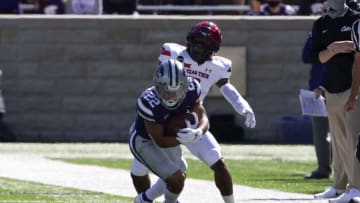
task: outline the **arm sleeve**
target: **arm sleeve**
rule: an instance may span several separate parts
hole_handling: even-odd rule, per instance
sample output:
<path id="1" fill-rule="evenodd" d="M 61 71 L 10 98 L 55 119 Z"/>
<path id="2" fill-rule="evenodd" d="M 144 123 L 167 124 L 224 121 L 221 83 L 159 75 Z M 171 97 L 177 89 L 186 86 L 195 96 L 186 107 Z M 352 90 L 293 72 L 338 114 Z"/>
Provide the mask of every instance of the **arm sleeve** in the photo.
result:
<path id="1" fill-rule="evenodd" d="M 302 51 L 302 59 L 303 63 L 311 63 L 310 49 L 311 45 L 311 32 L 308 37 L 309 38 L 307 38 Z"/>
<path id="2" fill-rule="evenodd" d="M 354 43 L 356 53 L 360 51 L 360 43 L 359 45 L 360 41 L 360 26 L 359 28 L 360 24 L 360 21 L 358 20 L 356 20 L 353 24 L 352 28 L 351 37 L 351 38 Z"/>
<path id="3" fill-rule="evenodd" d="M 310 59 L 312 62 L 313 63 L 321 63 L 319 59 L 319 54 L 321 50 L 320 39 L 321 38 L 319 30 L 319 21 L 315 21 L 313 25 L 312 32 L 311 44 L 310 49 Z"/>
<path id="4" fill-rule="evenodd" d="M 253 111 L 247 101 L 243 98 L 233 85 L 229 83 L 224 84 L 226 85 L 221 86 L 220 90 L 222 94 L 223 94 L 225 98 L 233 107 L 236 111 L 238 113 L 242 115 L 245 113 L 245 110 Z"/>

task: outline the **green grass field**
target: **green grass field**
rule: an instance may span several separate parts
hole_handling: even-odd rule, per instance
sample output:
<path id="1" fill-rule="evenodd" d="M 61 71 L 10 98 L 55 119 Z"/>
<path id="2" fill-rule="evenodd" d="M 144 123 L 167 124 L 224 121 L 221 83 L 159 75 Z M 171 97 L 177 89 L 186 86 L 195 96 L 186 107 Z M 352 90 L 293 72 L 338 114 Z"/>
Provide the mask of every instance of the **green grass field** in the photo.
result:
<path id="1" fill-rule="evenodd" d="M 323 191 L 325 187 L 331 185 L 331 180 L 305 180 L 303 177 L 304 174 L 312 170 L 316 165 L 314 161 L 293 161 L 271 160 L 228 160 L 227 163 L 232 174 L 234 183 L 259 188 L 274 189 L 282 191 L 300 193 L 312 194 Z M 131 161 L 126 159 L 116 159 L 82 158 L 61 158 L 60 160 L 72 163 L 90 165 L 95 165 L 113 168 L 125 169 L 129 170 L 131 165 Z M 190 160 L 187 161 L 189 165 L 188 174 L 188 178 L 209 180 L 213 180 L 213 175 L 211 170 L 201 162 L 197 160 Z"/>
<path id="2" fill-rule="evenodd" d="M 133 198 L 114 196 L 116 195 L 110 195 L 98 192 L 94 192 L 79 190 L 75 189 L 49 185 L 27 181 L 16 180 L 7 178 L 0 178 L 0 202 L 5 203 L 133 203 Z"/>
<path id="3" fill-rule="evenodd" d="M 244 185 L 260 188 L 265 188 L 291 192 L 311 194 L 322 191 L 326 187 L 330 185 L 332 180 L 304 180 L 303 176 L 315 168 L 316 164 L 313 146 L 296 145 L 222 145 L 222 150 L 233 176 L 234 183 Z M 127 144 L 117 144 L 0 144 L 0 154 L 33 155 L 45 156 L 51 159 L 80 164 L 95 165 L 112 168 L 125 169 L 130 169 L 131 163 L 131 156 Z M 118 202 L 125 203 L 132 202 L 132 198 L 121 197 L 99 193 L 47 185 L 25 181 L 0 178 L 0 202 L 89 202 Z M 212 171 L 202 163 L 195 159 L 185 150 L 185 156 L 189 164 L 188 177 L 198 179 L 213 180 Z"/>

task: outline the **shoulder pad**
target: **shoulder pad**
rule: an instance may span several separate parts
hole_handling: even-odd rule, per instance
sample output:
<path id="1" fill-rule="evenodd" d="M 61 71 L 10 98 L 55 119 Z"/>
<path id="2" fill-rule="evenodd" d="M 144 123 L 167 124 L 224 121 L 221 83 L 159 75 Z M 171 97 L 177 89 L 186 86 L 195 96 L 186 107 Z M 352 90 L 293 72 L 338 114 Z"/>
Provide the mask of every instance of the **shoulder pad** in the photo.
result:
<path id="1" fill-rule="evenodd" d="M 229 59 L 221 56 L 215 55 L 214 57 L 213 55 L 213 60 L 212 60 L 215 65 L 219 66 L 224 69 L 228 72 L 231 72 L 232 61 Z"/>
<path id="2" fill-rule="evenodd" d="M 172 58 L 175 56 L 176 56 L 182 51 L 186 48 L 185 47 L 179 44 L 175 43 L 164 43 L 162 46 L 162 47 L 160 55 L 164 55 Z"/>
<path id="3" fill-rule="evenodd" d="M 154 109 L 153 105 L 150 104 L 148 99 L 146 99 L 151 93 L 152 92 L 148 90 L 150 89 L 146 89 L 138 99 L 137 102 L 137 111 L 139 115 L 140 116 L 144 119 L 149 121 L 153 121 L 155 120 L 154 115 Z"/>

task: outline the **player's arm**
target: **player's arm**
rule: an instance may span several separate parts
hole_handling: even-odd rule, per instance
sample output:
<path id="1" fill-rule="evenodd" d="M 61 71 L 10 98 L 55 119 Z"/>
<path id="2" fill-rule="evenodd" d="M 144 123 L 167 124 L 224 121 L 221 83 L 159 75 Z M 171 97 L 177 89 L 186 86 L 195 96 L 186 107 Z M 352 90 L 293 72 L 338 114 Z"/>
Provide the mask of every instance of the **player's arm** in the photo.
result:
<path id="1" fill-rule="evenodd" d="M 173 147 L 179 145 L 180 143 L 175 137 L 171 136 L 164 136 L 164 125 L 162 124 L 149 121 L 145 120 L 145 125 L 146 129 L 149 134 L 151 138 L 159 147 L 164 148 L 169 147 Z"/>
<path id="2" fill-rule="evenodd" d="M 187 144 L 195 143 L 196 142 L 201 139 L 202 136 L 208 131 L 209 127 L 209 123 L 207 115 L 205 109 L 201 103 L 197 102 L 191 110 L 192 112 L 190 113 L 195 114 L 194 117 L 196 117 L 194 123 L 190 123 L 190 121 L 185 121 L 186 125 L 186 128 L 179 129 L 177 133 L 176 139 L 181 143 L 186 145 Z"/>
<path id="3" fill-rule="evenodd" d="M 198 118 L 198 124 L 197 129 L 201 130 L 203 135 L 206 131 L 208 131 L 209 127 L 209 122 L 206 111 L 203 105 L 199 102 L 198 101 L 194 107 L 193 107 L 191 111 L 197 114 Z"/>
<path id="4" fill-rule="evenodd" d="M 237 113 L 246 117 L 246 119 L 245 123 L 247 127 L 254 128 L 256 124 L 255 116 L 253 111 L 249 104 L 248 103 L 240 94 L 227 78 L 224 78 L 219 80 L 216 84 L 225 98 L 233 107 Z"/>

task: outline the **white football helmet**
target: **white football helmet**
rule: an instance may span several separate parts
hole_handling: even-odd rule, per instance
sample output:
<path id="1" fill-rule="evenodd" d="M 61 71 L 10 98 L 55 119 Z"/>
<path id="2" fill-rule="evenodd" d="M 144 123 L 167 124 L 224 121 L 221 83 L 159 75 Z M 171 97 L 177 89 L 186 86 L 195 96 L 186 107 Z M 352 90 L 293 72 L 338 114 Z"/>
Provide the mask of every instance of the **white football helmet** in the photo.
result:
<path id="1" fill-rule="evenodd" d="M 169 60 L 161 63 L 158 67 L 154 73 L 153 77 L 153 81 L 158 97 L 160 98 L 163 105 L 164 106 L 169 109 L 175 109 L 180 106 L 182 102 L 185 97 L 188 90 L 189 80 L 186 75 L 184 67 L 182 63 L 178 61 L 173 59 L 169 59 Z"/>

